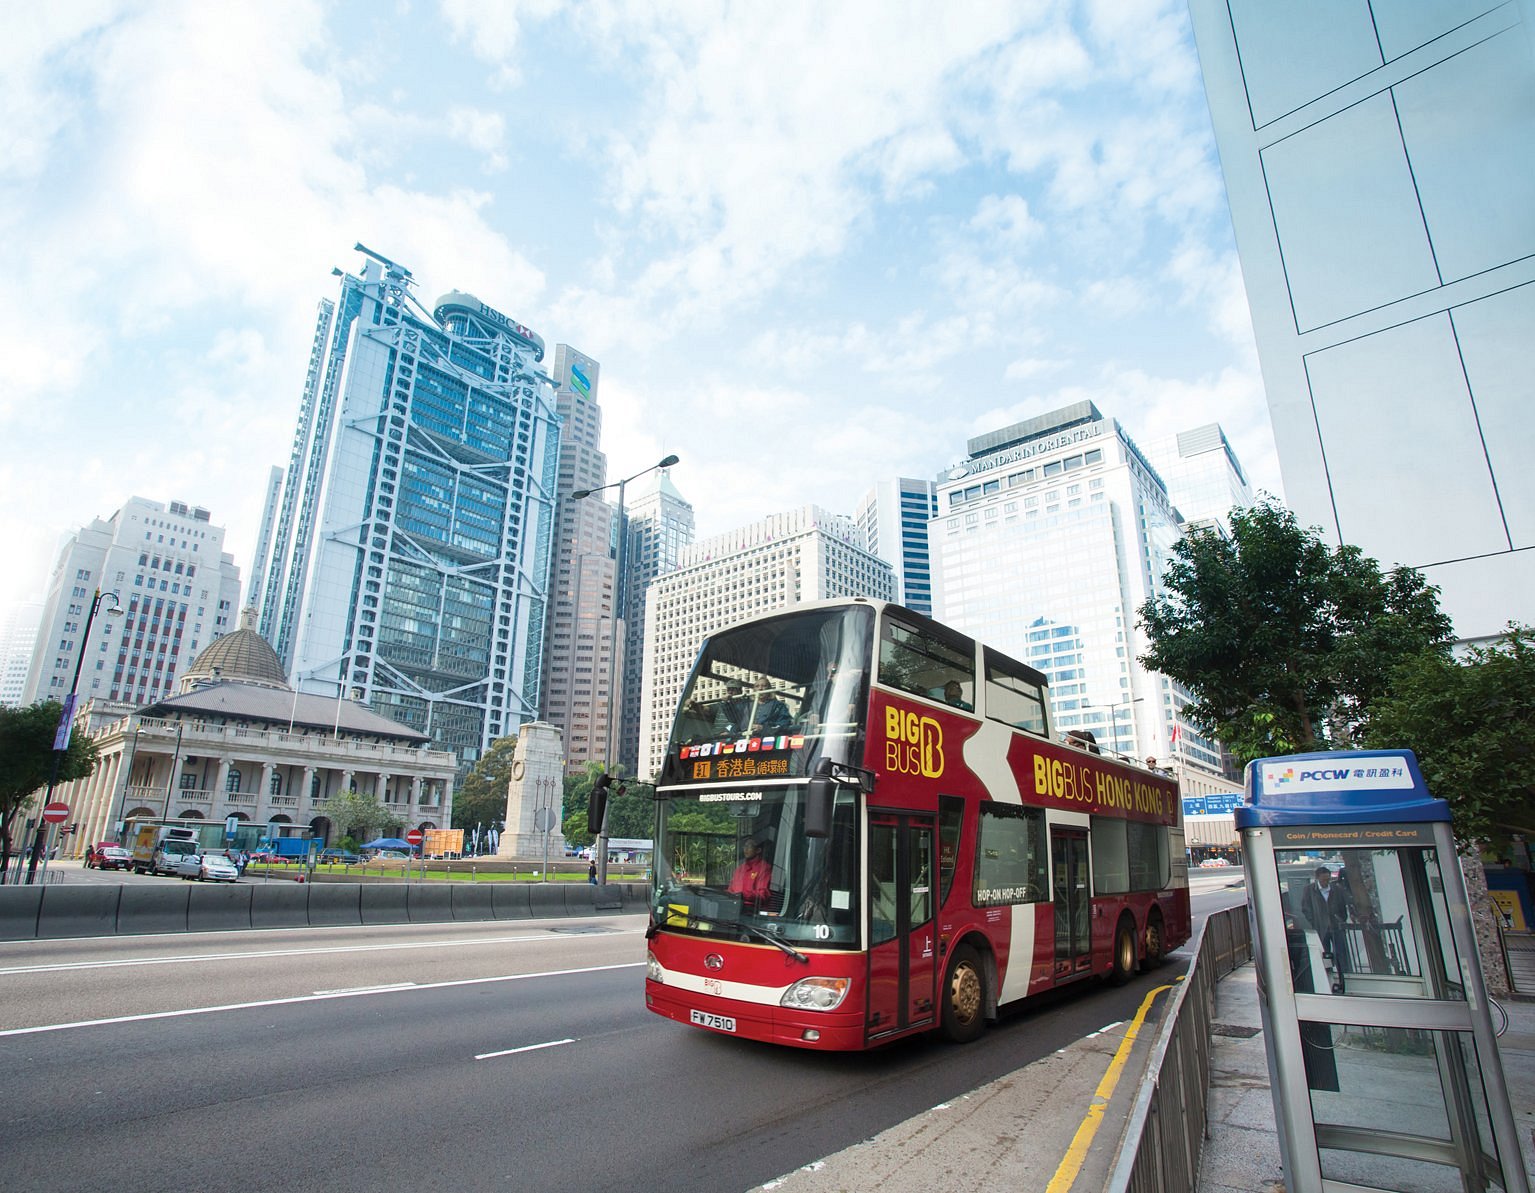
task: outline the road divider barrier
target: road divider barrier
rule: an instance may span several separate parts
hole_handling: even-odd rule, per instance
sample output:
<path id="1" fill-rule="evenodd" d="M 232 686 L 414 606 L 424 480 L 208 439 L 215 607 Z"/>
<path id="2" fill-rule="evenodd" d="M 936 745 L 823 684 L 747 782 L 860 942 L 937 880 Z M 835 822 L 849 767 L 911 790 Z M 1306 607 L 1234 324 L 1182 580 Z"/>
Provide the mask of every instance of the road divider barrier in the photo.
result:
<path id="1" fill-rule="evenodd" d="M 411 884 L 407 886 L 407 912 L 411 922 L 446 922 L 454 920 L 450 884 Z"/>
<path id="2" fill-rule="evenodd" d="M 114 934 L 122 887 L 54 884 L 37 888 L 42 896 L 42 905 L 34 910 L 35 935 L 40 938 L 87 937 Z"/>
<path id="3" fill-rule="evenodd" d="M 295 883 L 193 884 L 166 881 L 162 884 L 0 886 L 0 941 L 176 932 L 427 922 L 550 918 L 640 911 L 648 905 L 649 887 L 638 882 L 599 887 L 583 883 L 421 883 L 399 884 Z"/>
<path id="4" fill-rule="evenodd" d="M 189 886 L 186 882 L 175 880 L 160 884 L 121 884 L 117 918 L 117 933 L 146 934 L 188 931 Z M 42 932 L 42 919 L 39 915 L 39 932 Z"/>
<path id="5" fill-rule="evenodd" d="M 252 893 L 251 926 L 257 928 L 275 928 L 308 926 L 308 886 L 285 884 L 255 884 L 250 887 Z"/>
<path id="6" fill-rule="evenodd" d="M 206 886 L 199 884 L 189 889 L 188 924 L 189 931 L 212 931 L 250 929 L 253 925 L 253 891 L 259 888 L 245 885 L 223 883 Z"/>

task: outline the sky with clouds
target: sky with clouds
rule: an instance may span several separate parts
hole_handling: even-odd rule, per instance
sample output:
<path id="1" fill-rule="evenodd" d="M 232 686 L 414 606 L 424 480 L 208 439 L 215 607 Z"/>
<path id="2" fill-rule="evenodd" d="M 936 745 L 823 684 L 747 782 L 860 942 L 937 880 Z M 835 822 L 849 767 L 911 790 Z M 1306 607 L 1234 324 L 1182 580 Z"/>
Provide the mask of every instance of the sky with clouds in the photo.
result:
<path id="1" fill-rule="evenodd" d="M 412 269 L 424 303 L 456 288 L 599 360 L 610 475 L 627 475 L 675 451 L 674 479 L 707 535 L 810 501 L 847 514 L 876 478 L 933 475 L 963 457 L 966 438 L 1086 397 L 1143 441 L 1219 420 L 1258 487 L 1282 492 L 1224 193 L 1184 0 L 787 2 L 315 0 L 56 0 L 0 12 L 0 442 L 1 606 L 41 598 L 60 538 L 135 495 L 208 507 L 247 579 L 269 467 L 287 461 L 319 299 L 336 295 L 332 267 L 360 270 L 359 241 Z"/>

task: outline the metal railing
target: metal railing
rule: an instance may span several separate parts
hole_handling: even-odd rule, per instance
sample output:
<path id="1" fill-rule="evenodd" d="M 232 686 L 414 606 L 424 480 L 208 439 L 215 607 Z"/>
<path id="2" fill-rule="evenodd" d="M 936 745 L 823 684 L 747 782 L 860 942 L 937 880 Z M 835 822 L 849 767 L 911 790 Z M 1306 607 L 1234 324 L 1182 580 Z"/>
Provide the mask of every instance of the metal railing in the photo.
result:
<path id="1" fill-rule="evenodd" d="M 1119 1151 L 1106 1188 L 1113 1193 L 1184 1193 L 1195 1188 L 1206 1127 L 1216 982 L 1253 957 L 1248 908 L 1244 905 L 1211 914 L 1204 922 L 1197 940 L 1195 959 L 1163 1019 L 1144 1080 L 1122 1138 Z"/>

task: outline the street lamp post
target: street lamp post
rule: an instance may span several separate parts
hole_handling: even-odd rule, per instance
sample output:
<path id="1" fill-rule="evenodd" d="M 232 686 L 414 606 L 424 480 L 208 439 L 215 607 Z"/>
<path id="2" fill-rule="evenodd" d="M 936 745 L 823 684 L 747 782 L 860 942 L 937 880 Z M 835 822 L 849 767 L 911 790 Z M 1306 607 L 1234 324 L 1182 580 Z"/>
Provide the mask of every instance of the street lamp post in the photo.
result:
<path id="1" fill-rule="evenodd" d="M 627 540 L 625 490 L 627 483 L 656 470 L 671 467 L 679 462 L 678 455 L 670 454 L 657 463 L 618 481 L 591 489 L 582 489 L 571 492 L 572 499 L 579 500 L 611 488 L 617 488 L 618 522 L 618 541 L 610 636 L 610 660 L 606 754 L 606 769 L 616 775 L 615 749 L 618 699 L 623 687 L 618 668 L 619 627 L 626 609 L 627 589 Z M 602 824 L 598 827 L 597 840 L 598 885 L 606 885 L 607 863 L 607 825 L 609 800 L 604 805 Z"/>
<path id="2" fill-rule="evenodd" d="M 65 699 L 55 738 L 50 773 L 44 805 L 52 802 L 62 760 L 69 750 L 79 680 L 89 643 L 90 633 L 96 616 L 104 600 L 110 599 L 111 606 L 107 611 L 108 616 L 119 616 L 123 614 L 118 593 L 114 591 L 105 593 L 98 589 L 94 593 L 90 610 L 85 622 L 70 689 Z M 43 853 L 48 826 L 40 823 L 33 843 L 26 874 L 26 883 L 33 884 L 39 861 Z"/>

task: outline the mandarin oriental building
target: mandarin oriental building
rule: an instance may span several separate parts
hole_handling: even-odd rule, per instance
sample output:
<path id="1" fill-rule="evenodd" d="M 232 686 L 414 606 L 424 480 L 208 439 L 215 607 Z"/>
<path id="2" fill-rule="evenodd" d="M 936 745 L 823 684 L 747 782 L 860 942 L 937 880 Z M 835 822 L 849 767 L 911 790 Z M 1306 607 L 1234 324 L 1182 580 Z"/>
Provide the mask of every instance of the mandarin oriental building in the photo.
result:
<path id="1" fill-rule="evenodd" d="M 1057 729 L 1091 731 L 1100 745 L 1140 761 L 1155 758 L 1159 766 L 1193 765 L 1219 774 L 1220 750 L 1181 715 L 1190 698 L 1185 689 L 1138 662 L 1148 645 L 1138 626 L 1138 608 L 1155 592 L 1180 533 L 1180 519 L 1161 478 L 1122 426 L 1086 401 L 969 440 L 967 457 L 938 480 L 938 515 L 930 524 L 935 617 L 1042 671 L 1049 679 Z"/>

